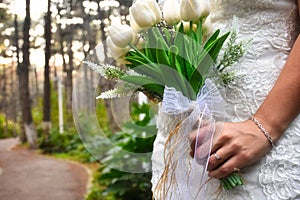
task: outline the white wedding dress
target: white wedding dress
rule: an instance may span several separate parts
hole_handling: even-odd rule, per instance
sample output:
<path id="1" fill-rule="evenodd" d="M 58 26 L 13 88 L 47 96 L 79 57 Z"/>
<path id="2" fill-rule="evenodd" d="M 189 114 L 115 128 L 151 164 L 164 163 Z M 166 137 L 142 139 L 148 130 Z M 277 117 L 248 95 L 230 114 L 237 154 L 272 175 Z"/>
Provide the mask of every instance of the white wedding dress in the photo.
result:
<path id="1" fill-rule="evenodd" d="M 226 89 L 226 121 L 238 122 L 246 119 L 257 110 L 273 86 L 286 60 L 292 45 L 299 33 L 299 20 L 296 0 L 211 0 L 212 11 L 211 18 L 214 26 L 221 29 L 223 33 L 230 30 L 234 27 L 238 29 L 238 38 L 245 39 L 253 38 L 250 47 L 243 59 L 234 67 L 240 77 Z M 283 135 L 272 150 L 262 159 L 258 162 L 250 166 L 243 169 L 243 176 L 245 184 L 227 192 L 221 192 L 217 197 L 216 195 L 219 188 L 219 181 L 215 180 L 208 182 L 207 193 L 212 195 L 204 198 L 208 200 L 215 199 L 246 200 L 293 200 L 300 199 L 300 117 L 298 116 Z M 166 131 L 162 130 L 164 119 L 159 118 L 158 124 L 159 131 L 154 146 L 154 153 L 152 157 L 152 163 L 153 173 L 152 182 L 154 190 L 161 175 L 163 166 L 163 154 L 159 150 L 163 149 L 166 138 Z M 168 191 L 175 194 L 171 199 L 186 200 L 190 199 L 182 199 L 181 194 L 177 191 Z M 165 200 L 169 198 L 163 199 L 155 198 L 158 200 Z"/>

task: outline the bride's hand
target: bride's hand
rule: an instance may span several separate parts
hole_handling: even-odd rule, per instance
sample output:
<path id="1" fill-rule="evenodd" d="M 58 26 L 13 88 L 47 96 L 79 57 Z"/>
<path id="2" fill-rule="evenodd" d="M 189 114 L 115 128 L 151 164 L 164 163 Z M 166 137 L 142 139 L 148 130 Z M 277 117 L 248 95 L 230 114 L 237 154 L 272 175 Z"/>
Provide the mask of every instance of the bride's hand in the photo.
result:
<path id="1" fill-rule="evenodd" d="M 261 131 L 251 120 L 247 120 L 247 121 L 235 123 L 224 123 L 221 133 L 214 143 L 209 160 L 208 166 L 209 176 L 215 178 L 222 178 L 227 176 L 231 173 L 238 169 L 242 168 L 251 164 L 257 161 L 263 157 L 271 148 L 271 146 L 269 142 Z M 195 131 L 190 134 L 191 147 L 192 147 L 191 155 L 194 155 L 194 151 L 193 151 L 195 143 Z M 197 156 L 198 149 L 200 151 L 203 145 L 197 148 L 195 156 Z M 205 127 L 201 128 L 205 130 Z"/>

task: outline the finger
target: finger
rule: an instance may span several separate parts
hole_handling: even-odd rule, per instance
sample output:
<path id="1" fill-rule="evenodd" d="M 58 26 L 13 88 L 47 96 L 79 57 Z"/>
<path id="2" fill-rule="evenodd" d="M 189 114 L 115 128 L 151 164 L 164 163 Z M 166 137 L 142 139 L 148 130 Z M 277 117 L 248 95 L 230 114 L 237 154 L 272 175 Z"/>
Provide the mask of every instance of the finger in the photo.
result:
<path id="1" fill-rule="evenodd" d="M 203 144 L 199 147 L 196 150 L 193 157 L 196 159 L 197 163 L 203 165 L 201 164 L 205 164 L 210 154 L 211 143 L 212 142 L 208 141 L 207 142 Z"/>
<path id="2" fill-rule="evenodd" d="M 212 143 L 212 141 L 211 141 L 214 129 L 211 129 L 213 128 L 208 126 L 203 129 L 205 130 L 201 129 L 199 135 L 202 135 L 198 137 L 196 137 L 194 147 L 196 148 L 192 150 L 195 154 L 195 155 L 191 157 L 195 157 L 197 162 L 200 164 L 206 163 L 207 160 L 210 154 L 211 147 Z"/>
<path id="3" fill-rule="evenodd" d="M 223 146 L 215 152 L 211 154 L 210 158 L 209 159 L 208 166 L 207 170 L 210 171 L 214 170 L 220 166 L 225 162 L 234 154 L 231 149 L 226 147 L 227 146 Z"/>
<path id="4" fill-rule="evenodd" d="M 212 153 L 214 153 L 219 149 L 225 144 L 228 142 L 229 138 L 226 136 L 224 131 L 222 132 L 216 136 L 214 136 L 213 145 L 211 152 L 212 150 Z"/>
<path id="5" fill-rule="evenodd" d="M 208 176 L 219 179 L 222 178 L 223 178 L 234 172 L 238 169 L 242 168 L 243 166 L 239 164 L 237 156 L 233 156 L 235 157 L 232 157 L 219 167 L 213 170 L 208 173 Z"/>
<path id="6" fill-rule="evenodd" d="M 196 151 L 194 150 L 198 147 L 207 140 L 208 135 L 207 135 L 209 132 L 209 128 L 208 126 L 204 126 L 204 127 L 197 129 L 193 131 L 189 134 L 190 147 L 191 147 L 192 151 Z M 197 147 L 196 145 L 197 142 Z"/>

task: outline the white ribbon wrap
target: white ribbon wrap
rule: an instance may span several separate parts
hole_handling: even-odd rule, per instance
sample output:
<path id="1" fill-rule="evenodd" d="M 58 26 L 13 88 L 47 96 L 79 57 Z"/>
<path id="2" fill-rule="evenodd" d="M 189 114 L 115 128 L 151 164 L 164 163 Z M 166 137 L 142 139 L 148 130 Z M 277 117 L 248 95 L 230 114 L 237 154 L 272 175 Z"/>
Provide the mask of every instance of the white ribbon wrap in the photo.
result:
<path id="1" fill-rule="evenodd" d="M 215 132 L 215 124 L 216 120 L 220 120 L 224 115 L 224 104 L 223 99 L 218 89 L 211 80 L 207 79 L 205 84 L 199 92 L 195 101 L 191 101 L 173 88 L 167 87 L 165 89 L 162 103 L 160 109 L 161 114 L 169 116 L 172 120 L 168 123 L 158 122 L 158 128 L 162 130 L 168 139 L 165 143 L 164 154 L 165 177 L 161 180 L 163 183 L 163 187 L 159 186 L 154 191 L 154 197 L 159 200 L 176 199 L 201 200 L 205 199 L 205 182 L 208 179 L 206 170 L 211 149 L 213 139 Z M 189 156 L 190 148 L 190 144 L 188 139 L 189 133 L 198 128 L 196 139 L 194 160 Z M 176 131 L 176 134 L 170 136 L 170 133 Z"/>

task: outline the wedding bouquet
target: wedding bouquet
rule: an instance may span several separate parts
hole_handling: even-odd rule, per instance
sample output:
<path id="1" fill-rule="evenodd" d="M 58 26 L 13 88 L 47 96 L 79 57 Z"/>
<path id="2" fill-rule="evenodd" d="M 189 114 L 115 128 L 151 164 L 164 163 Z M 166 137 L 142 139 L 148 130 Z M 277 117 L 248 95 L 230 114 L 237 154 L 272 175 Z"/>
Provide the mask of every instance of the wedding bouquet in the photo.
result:
<path id="1" fill-rule="evenodd" d="M 178 166 L 188 169 L 183 177 L 187 178 L 191 173 L 187 166 L 186 161 L 188 160 L 189 146 L 187 139 L 190 132 L 196 127 L 201 135 L 201 127 L 208 126 L 209 130 L 204 137 L 199 135 L 196 148 L 206 143 L 210 144 L 208 148 L 195 157 L 197 163 L 202 163 L 205 172 L 210 154 L 211 144 L 215 129 L 214 125 L 217 119 L 222 113 L 222 97 L 214 81 L 228 83 L 233 77 L 232 73 L 223 70 L 243 56 L 243 43 L 235 44 L 236 34 L 232 33 L 226 48 L 223 49 L 223 57 L 220 62 L 218 57 L 221 50 L 230 33 L 220 34 L 220 29 L 212 33 L 213 28 L 209 21 L 210 5 L 208 0 L 166 0 L 161 8 L 155 0 L 137 0 L 129 9 L 130 25 L 113 23 L 108 30 L 108 37 L 106 41 L 110 56 L 114 58 L 117 62 L 116 66 L 105 64 L 96 64 L 88 61 L 84 62 L 94 70 L 110 80 L 117 80 L 119 84 L 112 90 L 103 92 L 98 98 L 112 98 L 130 95 L 136 92 L 142 92 L 152 101 L 160 103 L 160 114 L 168 119 L 159 122 L 158 126 L 162 126 L 161 130 L 168 136 L 165 146 L 164 162 L 166 167 L 162 173 L 156 189 L 159 196 L 163 196 L 172 187 L 178 187 L 178 182 L 174 181 L 174 176 L 181 180 Z M 242 184 L 240 176 L 234 174 L 220 181 L 226 190 Z M 205 162 L 199 160 L 199 155 Z"/>

